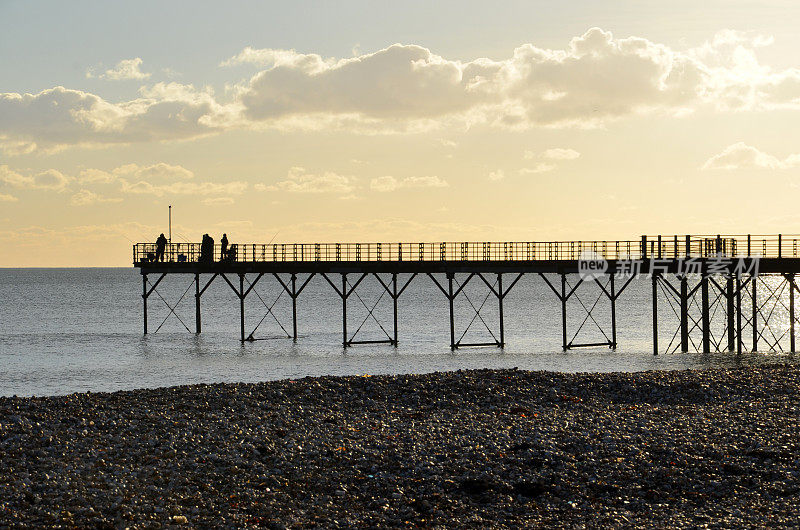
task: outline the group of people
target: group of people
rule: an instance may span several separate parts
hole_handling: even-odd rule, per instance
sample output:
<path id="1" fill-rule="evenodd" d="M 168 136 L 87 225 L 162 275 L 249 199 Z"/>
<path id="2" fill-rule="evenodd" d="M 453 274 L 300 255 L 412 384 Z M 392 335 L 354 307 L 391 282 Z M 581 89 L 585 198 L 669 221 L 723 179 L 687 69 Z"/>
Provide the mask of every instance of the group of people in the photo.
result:
<path id="1" fill-rule="evenodd" d="M 204 234 L 202 238 L 200 253 L 199 262 L 204 263 L 210 263 L 215 261 L 214 250 L 214 239 L 208 234 Z M 236 257 L 236 245 L 232 245 L 229 249 L 227 235 L 223 234 L 220 243 L 221 247 L 220 252 L 220 261 L 234 261 Z M 150 255 L 149 258 L 153 261 L 164 261 L 166 248 L 168 241 L 162 232 L 156 241 L 156 251 L 155 256 Z"/>

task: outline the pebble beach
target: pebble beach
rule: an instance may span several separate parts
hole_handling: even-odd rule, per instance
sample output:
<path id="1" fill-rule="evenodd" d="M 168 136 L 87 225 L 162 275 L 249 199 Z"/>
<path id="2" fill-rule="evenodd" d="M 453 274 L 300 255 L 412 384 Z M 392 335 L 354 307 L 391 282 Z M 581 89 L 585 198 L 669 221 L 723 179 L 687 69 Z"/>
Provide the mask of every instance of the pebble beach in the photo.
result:
<path id="1" fill-rule="evenodd" d="M 587 374 L 489 370 L 447 372 L 422 375 L 305 378 L 253 384 L 216 384 L 52 397 L 0 398 L 0 527 L 128 528 L 193 527 L 337 528 L 366 527 L 516 527 L 536 525 L 564 527 L 728 527 L 751 526 L 794 527 L 800 519 L 800 367 L 795 363 L 693 371 Z"/>

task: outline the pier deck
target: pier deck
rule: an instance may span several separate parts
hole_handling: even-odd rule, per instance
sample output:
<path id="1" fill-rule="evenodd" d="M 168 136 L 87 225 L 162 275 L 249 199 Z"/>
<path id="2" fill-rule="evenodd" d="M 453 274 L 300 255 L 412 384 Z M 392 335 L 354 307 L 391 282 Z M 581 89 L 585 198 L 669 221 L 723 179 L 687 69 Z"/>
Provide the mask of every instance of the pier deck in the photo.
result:
<path id="1" fill-rule="evenodd" d="M 503 300 L 525 273 L 540 276 L 562 304 L 562 349 L 595 346 L 617 347 L 616 302 L 634 278 L 645 274 L 652 284 L 653 352 L 659 354 L 658 300 L 666 301 L 680 317 L 680 324 L 665 351 L 674 352 L 730 350 L 782 350 L 788 336 L 787 351 L 795 352 L 795 276 L 800 270 L 797 235 L 699 235 L 643 236 L 634 240 L 600 241 L 391 243 L 231 244 L 224 252 L 220 245 L 204 246 L 199 243 L 167 243 L 161 256 L 155 243 L 140 243 L 133 246 L 133 260 L 143 277 L 144 330 L 147 334 L 147 300 L 165 277 L 171 274 L 194 274 L 196 307 L 196 333 L 201 333 L 201 296 L 217 277 L 226 282 L 240 301 L 240 341 L 254 340 L 254 333 L 246 334 L 244 300 L 264 275 L 275 279 L 292 299 L 293 339 L 297 340 L 297 299 L 313 276 L 321 275 L 342 300 L 343 347 L 361 343 L 384 343 L 397 345 L 398 300 L 411 280 L 426 275 L 450 303 L 450 347 L 505 345 Z M 385 339 L 361 341 L 347 334 L 347 301 L 367 275 L 375 277 L 392 300 L 394 312 L 393 333 Z M 454 304 L 468 282 L 479 279 L 497 299 L 499 313 L 498 332 L 491 342 L 465 343 L 456 339 Z M 567 330 L 567 302 L 583 284 L 597 284 L 611 307 L 610 329 L 603 342 L 580 342 L 580 328 L 569 341 Z M 773 329 L 784 308 L 788 314 L 789 328 L 778 337 Z M 713 322 L 720 307 L 725 321 Z M 588 318 L 594 320 L 591 309 L 584 307 Z M 567 275 L 579 276 L 568 283 Z M 164 301 L 172 314 L 175 308 Z M 504 274 L 509 279 L 503 288 Z M 149 275 L 158 276 L 150 283 Z"/>

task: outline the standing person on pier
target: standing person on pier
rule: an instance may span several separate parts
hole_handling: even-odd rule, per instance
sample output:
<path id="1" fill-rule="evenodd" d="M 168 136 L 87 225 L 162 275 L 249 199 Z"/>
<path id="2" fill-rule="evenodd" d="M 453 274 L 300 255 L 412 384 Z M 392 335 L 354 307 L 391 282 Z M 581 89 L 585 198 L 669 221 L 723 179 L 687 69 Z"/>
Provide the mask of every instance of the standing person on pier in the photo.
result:
<path id="1" fill-rule="evenodd" d="M 157 237 L 156 244 L 156 261 L 164 261 L 165 251 L 167 240 L 162 232 L 158 238 Z"/>
<path id="2" fill-rule="evenodd" d="M 221 245 L 221 250 L 220 259 L 221 261 L 225 261 L 227 257 L 228 249 L 228 242 L 227 235 L 224 233 L 220 241 Z"/>

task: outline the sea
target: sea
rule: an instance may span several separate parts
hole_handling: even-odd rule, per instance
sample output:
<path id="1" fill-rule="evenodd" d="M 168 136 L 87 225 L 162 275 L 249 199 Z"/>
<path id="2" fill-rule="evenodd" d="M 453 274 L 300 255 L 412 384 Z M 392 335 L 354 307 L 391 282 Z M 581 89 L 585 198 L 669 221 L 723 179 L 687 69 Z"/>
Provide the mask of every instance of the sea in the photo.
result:
<path id="1" fill-rule="evenodd" d="M 195 333 L 194 275 L 168 275 L 148 298 L 149 334 L 143 334 L 142 275 L 132 268 L 96 268 L 0 269 L 0 396 L 44 396 L 222 382 L 252 382 L 329 375 L 399 374 L 486 368 L 511 368 L 573 372 L 669 370 L 743 366 L 776 361 L 796 362 L 796 356 L 778 351 L 771 353 L 676 353 L 678 322 L 675 302 L 666 286 L 659 289 L 659 355 L 653 355 L 651 283 L 647 278 L 634 279 L 617 300 L 617 350 L 602 346 L 562 350 L 561 302 L 539 275 L 524 275 L 504 299 L 505 347 L 468 347 L 450 350 L 449 302 L 429 276 L 415 276 L 399 299 L 398 345 L 380 344 L 342 345 L 342 299 L 322 276 L 314 276 L 297 299 L 298 339 L 292 341 L 292 302 L 274 276 L 263 276 L 246 298 L 246 335 L 254 341 L 240 342 L 240 302 L 225 280 L 217 276 L 202 296 L 202 334 Z M 455 336 L 464 343 L 491 342 L 499 338 L 499 303 L 484 282 L 474 276 L 455 301 Z M 347 301 L 348 338 L 365 341 L 386 339 L 392 335 L 392 302 L 376 278 L 368 276 L 357 287 Z M 610 303 L 595 282 L 581 284 L 568 303 L 568 340 L 577 343 L 603 342 L 611 338 Z M 788 350 L 787 290 L 775 299 L 769 328 L 760 327 L 761 349 Z M 723 299 L 712 303 L 713 341 L 724 350 L 727 345 Z M 698 306 L 693 304 L 691 346 L 700 345 Z M 746 318 L 743 332 L 748 350 L 752 333 Z M 503 275 L 505 289 L 515 276 Z M 457 289 L 467 276 L 456 276 Z M 256 279 L 254 275 L 247 277 L 246 289 Z M 486 276 L 488 283 L 495 287 L 496 277 Z M 401 288 L 410 275 L 399 276 Z M 299 275 L 298 286 L 305 282 L 306 275 Z M 578 280 L 569 276 L 570 288 Z M 761 311 L 771 310 L 767 300 Z"/>

